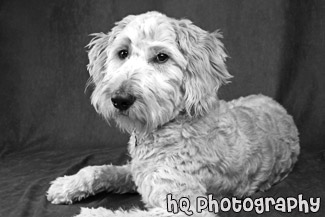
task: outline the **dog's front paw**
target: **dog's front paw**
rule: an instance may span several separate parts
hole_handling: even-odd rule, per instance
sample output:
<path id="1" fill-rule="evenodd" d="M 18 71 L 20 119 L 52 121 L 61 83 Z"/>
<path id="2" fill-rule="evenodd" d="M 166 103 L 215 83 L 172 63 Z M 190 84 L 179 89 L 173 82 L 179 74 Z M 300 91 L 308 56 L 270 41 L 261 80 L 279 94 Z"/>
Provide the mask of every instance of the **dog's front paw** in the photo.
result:
<path id="1" fill-rule="evenodd" d="M 79 173 L 76 174 L 71 176 L 68 176 L 60 177 L 55 180 L 51 182 L 51 185 L 47 192 L 47 200 L 54 204 L 70 204 L 74 201 L 78 201 L 88 196 L 88 195 L 93 193 L 92 189 L 91 188 L 91 180 L 88 179 Z"/>

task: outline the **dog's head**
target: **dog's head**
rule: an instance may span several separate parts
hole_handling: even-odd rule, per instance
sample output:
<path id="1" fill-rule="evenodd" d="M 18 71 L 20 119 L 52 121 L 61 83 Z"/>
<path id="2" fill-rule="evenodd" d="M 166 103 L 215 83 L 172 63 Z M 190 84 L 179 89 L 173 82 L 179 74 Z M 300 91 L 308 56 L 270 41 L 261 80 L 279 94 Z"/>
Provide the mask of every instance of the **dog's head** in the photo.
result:
<path id="1" fill-rule="evenodd" d="M 91 77 L 90 81 L 95 85 L 91 100 L 97 111 L 107 119 L 114 118 L 121 128 L 130 132 L 135 130 L 141 133 L 147 133 L 168 122 L 181 114 L 193 118 L 204 115 L 217 105 L 217 89 L 232 77 L 226 69 L 225 60 L 227 56 L 220 41 L 221 34 L 217 32 L 209 33 L 192 24 L 189 20 L 177 20 L 156 12 L 149 12 L 137 16 L 131 15 L 118 22 L 114 28 L 107 34 L 102 33 L 96 34 L 94 38 L 89 44 L 89 62 L 88 69 Z"/>

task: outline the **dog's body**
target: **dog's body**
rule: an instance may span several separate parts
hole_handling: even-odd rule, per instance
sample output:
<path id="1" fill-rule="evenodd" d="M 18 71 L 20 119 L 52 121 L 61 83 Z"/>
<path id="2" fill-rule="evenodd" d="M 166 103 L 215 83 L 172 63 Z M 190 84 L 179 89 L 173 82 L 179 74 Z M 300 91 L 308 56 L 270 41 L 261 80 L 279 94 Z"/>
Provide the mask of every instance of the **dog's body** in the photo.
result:
<path id="1" fill-rule="evenodd" d="M 83 209 L 79 217 L 92 216 L 171 216 L 175 214 L 166 211 L 166 195 L 171 193 L 175 199 L 187 196 L 191 201 L 191 208 L 197 216 L 211 216 L 209 212 L 195 213 L 196 197 L 211 193 L 218 198 L 231 195 L 239 197 L 250 195 L 258 190 L 266 190 L 273 184 L 283 179 L 291 171 L 299 153 L 299 142 L 297 129 L 290 115 L 277 103 L 271 99 L 262 95 L 253 95 L 229 102 L 218 100 L 217 93 L 219 86 L 231 77 L 224 63 L 226 56 L 224 52 L 219 33 L 208 33 L 197 27 L 187 20 L 174 20 L 154 11 L 137 16 L 129 16 L 124 19 L 108 34 L 99 34 L 90 44 L 91 49 L 89 53 L 89 69 L 95 88 L 92 97 L 92 102 L 98 112 L 108 119 L 113 118 L 121 128 L 132 134 L 129 144 L 129 152 L 132 158 L 131 162 L 124 166 L 104 166 L 86 167 L 75 175 L 59 178 L 53 182 L 48 192 L 48 199 L 54 203 L 69 203 L 100 191 L 111 190 L 122 193 L 137 190 L 142 196 L 143 201 L 150 210 L 146 211 L 137 210 L 113 212 L 102 208 L 92 210 Z"/>

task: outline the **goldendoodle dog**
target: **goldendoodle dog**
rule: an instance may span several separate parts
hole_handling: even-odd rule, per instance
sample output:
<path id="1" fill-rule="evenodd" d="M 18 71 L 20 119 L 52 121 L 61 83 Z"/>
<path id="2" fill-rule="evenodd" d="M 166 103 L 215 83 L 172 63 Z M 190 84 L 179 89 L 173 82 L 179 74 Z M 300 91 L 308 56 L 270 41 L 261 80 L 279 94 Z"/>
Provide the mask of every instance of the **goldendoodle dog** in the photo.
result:
<path id="1" fill-rule="evenodd" d="M 89 44 L 89 63 L 88 68 L 94 88 L 91 101 L 97 112 L 107 119 L 113 119 L 121 129 L 131 134 L 128 150 L 132 159 L 127 165 L 119 166 L 108 165 L 100 166 L 91 166 L 81 169 L 77 174 L 58 178 L 52 182 L 46 198 L 54 204 L 71 203 L 101 191 L 112 191 L 121 193 L 138 191 L 148 210 L 133 209 L 112 211 L 102 208 L 92 209 L 82 208 L 79 217 L 139 216 L 143 217 L 156 216 L 187 216 L 185 212 L 174 213 L 167 210 L 167 195 L 172 195 L 173 199 L 187 198 L 190 202 L 189 209 L 194 216 L 216 216 L 207 210 L 197 211 L 197 197 L 212 194 L 218 199 L 227 196 L 246 197 L 259 190 L 263 191 L 285 178 L 292 169 L 299 154 L 299 142 L 297 129 L 292 118 L 281 105 L 270 98 L 262 95 L 253 95 L 228 102 L 218 99 L 217 92 L 221 85 L 228 83 L 232 76 L 228 73 L 225 63 L 227 56 L 220 40 L 222 36 L 218 31 L 210 33 L 201 29 L 185 19 L 177 20 L 156 12 L 149 12 L 144 14 L 127 16 L 114 27 L 108 34 L 98 33 Z"/>

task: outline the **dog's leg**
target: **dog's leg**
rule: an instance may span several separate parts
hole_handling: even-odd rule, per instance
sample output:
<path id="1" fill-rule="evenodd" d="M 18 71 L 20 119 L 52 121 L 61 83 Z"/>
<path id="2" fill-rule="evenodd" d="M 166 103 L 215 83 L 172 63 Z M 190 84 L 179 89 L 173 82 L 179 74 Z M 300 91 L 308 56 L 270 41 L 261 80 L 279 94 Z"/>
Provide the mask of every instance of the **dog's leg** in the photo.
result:
<path id="1" fill-rule="evenodd" d="M 186 217 L 190 216 L 195 217 L 212 217 L 217 215 L 213 212 L 209 212 L 206 210 L 198 210 L 197 197 L 206 195 L 206 189 L 204 184 L 194 177 L 185 173 L 179 171 L 173 168 L 163 167 L 165 168 L 153 167 L 147 171 L 145 167 L 142 174 L 133 178 L 139 178 L 142 180 L 138 182 L 138 191 L 142 194 L 142 199 L 148 208 L 148 210 L 133 209 L 129 210 L 121 210 L 121 209 L 114 211 L 102 208 L 92 209 L 86 208 L 82 208 L 80 214 L 74 217 L 172 217 L 176 216 L 181 217 Z M 181 198 L 185 199 L 185 204 L 180 202 Z M 184 207 L 181 210 L 180 207 Z M 154 172 L 151 171 L 152 168 Z M 145 173 L 150 171 L 150 173 Z"/>
<path id="2" fill-rule="evenodd" d="M 186 217 L 190 216 L 188 215 L 183 212 L 179 212 L 174 214 L 173 212 L 168 212 L 167 209 L 161 208 L 155 208 L 147 210 L 133 209 L 128 211 L 120 209 L 115 211 L 110 210 L 100 207 L 95 209 L 93 208 L 81 208 L 81 213 L 73 217 L 176 217 L 174 216 L 181 217 Z M 200 213 L 195 213 L 190 217 L 217 217 L 218 215 L 211 212 L 205 211 L 204 211 Z"/>
<path id="3" fill-rule="evenodd" d="M 77 174 L 69 176 L 60 177 L 55 180 L 51 182 L 51 185 L 47 193 L 47 199 L 54 204 L 59 204 L 66 203 L 70 204 L 74 201 L 77 201 L 88 196 L 89 195 L 93 195 L 101 191 L 113 191 L 119 193 L 134 192 L 135 188 L 130 171 L 130 165 L 119 166 L 107 165 L 103 166 L 92 166 L 86 167 L 80 170 Z"/>

